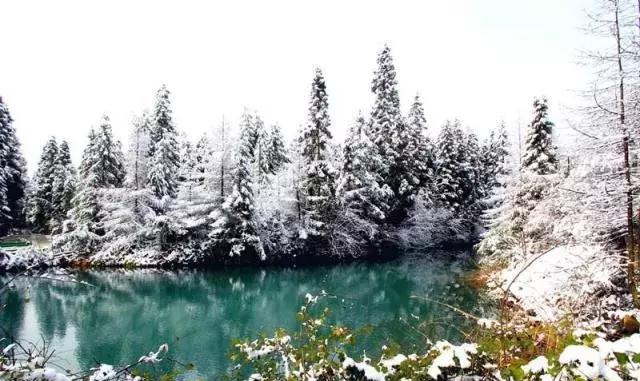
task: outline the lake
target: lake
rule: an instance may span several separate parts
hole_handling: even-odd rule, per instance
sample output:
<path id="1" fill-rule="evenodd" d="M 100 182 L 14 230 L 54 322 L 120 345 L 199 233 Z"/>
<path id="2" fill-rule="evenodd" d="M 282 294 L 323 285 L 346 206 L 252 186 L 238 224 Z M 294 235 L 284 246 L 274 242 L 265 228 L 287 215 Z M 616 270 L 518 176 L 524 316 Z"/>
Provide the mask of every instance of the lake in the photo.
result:
<path id="1" fill-rule="evenodd" d="M 331 320 L 350 327 L 370 327 L 357 344 L 357 351 L 376 355 L 383 344 L 402 344 L 406 353 L 423 352 L 428 338 L 460 341 L 461 332 L 473 325 L 458 313 L 433 301 L 437 300 L 477 314 L 492 314 L 490 304 L 462 280 L 473 266 L 466 253 L 434 253 L 408 254 L 390 262 L 378 263 L 362 263 L 302 268 L 240 268 L 216 270 L 188 270 L 170 271 L 148 270 L 107 270 L 79 272 L 77 278 L 92 285 L 47 280 L 19 279 L 15 287 L 1 296 L 6 308 L 0 312 L 1 326 L 16 337 L 30 341 L 46 340 L 56 350 L 53 363 L 64 369 L 85 369 L 95 365 L 95 359 L 108 364 L 128 364 L 164 343 L 169 343 L 171 357 L 182 362 L 195 364 L 198 373 L 209 379 L 229 368 L 228 352 L 233 339 L 257 337 L 261 332 L 270 333 L 278 327 L 296 328 L 295 314 L 303 302 L 306 293 L 317 295 L 323 290 L 330 295 L 321 301 L 332 310 Z M 452 255 L 463 254 L 464 260 L 451 260 Z M 167 370 L 168 362 L 154 371 Z"/>

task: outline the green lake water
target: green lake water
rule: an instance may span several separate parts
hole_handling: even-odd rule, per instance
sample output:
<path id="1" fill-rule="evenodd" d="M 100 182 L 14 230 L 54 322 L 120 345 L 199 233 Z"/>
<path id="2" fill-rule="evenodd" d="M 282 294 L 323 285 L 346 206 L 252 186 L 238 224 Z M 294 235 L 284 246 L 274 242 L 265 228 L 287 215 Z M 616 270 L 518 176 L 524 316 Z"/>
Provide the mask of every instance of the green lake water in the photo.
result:
<path id="1" fill-rule="evenodd" d="M 60 368 L 75 370 L 93 367 L 96 359 L 104 363 L 123 364 L 134 362 L 142 355 L 165 343 L 169 344 L 171 357 L 182 362 L 195 364 L 198 374 L 210 379 L 230 368 L 228 353 L 232 339 L 256 337 L 262 332 L 270 333 L 278 327 L 296 328 L 296 315 L 306 293 L 319 294 L 323 290 L 330 295 L 321 301 L 332 310 L 331 321 L 350 327 L 370 327 L 360 339 L 353 355 L 378 353 L 383 344 L 402 344 L 406 353 L 423 352 L 428 338 L 461 340 L 461 332 L 472 324 L 455 312 L 432 301 L 437 300 L 484 316 L 492 313 L 488 303 L 461 279 L 470 269 L 470 261 L 446 259 L 453 253 L 406 254 L 391 262 L 354 264 L 301 268 L 242 268 L 204 271 L 112 270 L 79 272 L 76 277 L 92 285 L 45 280 L 19 279 L 14 288 L 0 296 L 4 309 L 0 310 L 0 324 L 12 335 L 23 340 L 38 341 L 46 340 L 56 351 L 52 362 Z M 162 362 L 154 372 L 166 371 L 169 364 Z"/>

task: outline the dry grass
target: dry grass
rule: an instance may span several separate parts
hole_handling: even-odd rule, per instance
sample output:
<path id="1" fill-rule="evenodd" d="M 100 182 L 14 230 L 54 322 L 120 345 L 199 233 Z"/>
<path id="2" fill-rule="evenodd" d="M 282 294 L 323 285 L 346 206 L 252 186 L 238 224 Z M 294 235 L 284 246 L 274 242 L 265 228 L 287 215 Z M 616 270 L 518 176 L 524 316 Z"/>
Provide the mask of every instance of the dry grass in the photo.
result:
<path id="1" fill-rule="evenodd" d="M 483 265 L 467 274 L 462 279 L 465 284 L 475 289 L 486 289 L 490 281 L 496 277 L 498 273 L 506 268 L 506 265 L 501 263 L 492 263 Z"/>
<path id="2" fill-rule="evenodd" d="M 76 259 L 71 262 L 70 263 L 70 267 L 73 268 L 77 269 L 84 270 L 88 269 L 92 267 L 92 263 L 89 260 L 85 259 Z"/>

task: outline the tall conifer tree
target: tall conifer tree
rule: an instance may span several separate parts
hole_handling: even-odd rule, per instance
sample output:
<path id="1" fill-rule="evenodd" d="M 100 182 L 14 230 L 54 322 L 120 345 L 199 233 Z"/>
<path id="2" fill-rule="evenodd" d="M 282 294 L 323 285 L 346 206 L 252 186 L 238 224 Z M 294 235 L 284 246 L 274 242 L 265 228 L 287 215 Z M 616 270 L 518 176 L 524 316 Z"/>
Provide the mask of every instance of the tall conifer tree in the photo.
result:
<path id="1" fill-rule="evenodd" d="M 18 140 L 15 129 L 13 126 L 13 120 L 6 105 L 0 96 L 0 167 L 2 187 L 2 194 L 0 203 L 2 210 L 5 211 L 4 218 L 0 218 L 0 235 L 10 228 L 23 226 L 25 222 L 25 210 L 27 174 L 25 161 L 21 151 L 21 146 Z"/>
<path id="2" fill-rule="evenodd" d="M 427 134 L 427 123 L 423 104 L 419 95 L 416 95 L 410 109 L 407 120 L 409 129 L 407 149 L 411 161 L 409 167 L 410 171 L 419 179 L 420 188 L 427 189 L 431 191 L 434 173 L 434 161 L 433 144 Z"/>
<path id="3" fill-rule="evenodd" d="M 54 174 L 54 180 L 52 186 L 52 211 L 56 226 L 54 230 L 59 230 L 67 215 L 72 206 L 72 200 L 75 194 L 76 186 L 76 174 L 71 159 L 69 147 L 67 142 L 63 140 L 59 145 L 58 154 L 56 160 Z"/>
<path id="4" fill-rule="evenodd" d="M 103 187 L 121 187 L 124 182 L 126 174 L 124 164 L 124 157 L 121 143 L 114 138 L 112 128 L 109 117 L 105 115 L 103 117 L 95 137 L 94 145 L 92 147 L 91 159 L 93 162 L 92 166 L 95 174 L 98 178 L 99 185 Z"/>
<path id="5" fill-rule="evenodd" d="M 56 161 L 58 157 L 58 145 L 54 137 L 51 137 L 44 146 L 34 180 L 33 188 L 29 204 L 28 215 L 28 219 L 37 231 L 48 232 L 54 209 L 52 204 L 53 192 L 53 186 L 55 175 Z"/>
<path id="6" fill-rule="evenodd" d="M 287 155 L 287 151 L 285 145 L 284 140 L 280 126 L 277 124 L 273 124 L 270 128 L 268 135 L 268 140 L 266 148 L 268 164 L 268 169 L 271 173 L 275 173 L 284 165 L 291 162 Z"/>
<path id="7" fill-rule="evenodd" d="M 253 119 L 254 126 L 253 128 L 254 140 L 256 144 L 254 162 L 254 174 L 258 183 L 262 183 L 266 181 L 268 175 L 273 174 L 269 165 L 268 150 L 269 141 L 268 132 L 263 121 L 260 116 L 255 113 Z"/>
<path id="8" fill-rule="evenodd" d="M 529 127 L 525 145 L 525 150 L 522 164 L 525 169 L 540 175 L 544 175 L 556 173 L 558 169 L 558 162 L 553 141 L 553 133 L 554 123 L 548 119 L 548 107 L 546 98 L 538 98 L 534 100 L 533 107 L 534 108 L 533 119 Z"/>
<path id="9" fill-rule="evenodd" d="M 81 177 L 78 182 L 78 188 L 72 203 L 71 215 L 76 228 L 98 235 L 104 235 L 103 219 L 105 214 L 102 197 L 105 190 L 112 188 L 119 188 L 124 185 L 126 174 L 123 162 L 124 158 L 120 142 L 114 138 L 110 121 L 107 116 L 103 116 L 98 129 L 91 129 L 88 138 L 88 143 L 84 150 L 80 167 L 80 173 Z"/>
<path id="10" fill-rule="evenodd" d="M 442 128 L 438 137 L 436 148 L 437 152 L 436 169 L 436 179 L 437 201 L 443 206 L 453 211 L 457 211 L 460 207 L 462 203 L 461 197 L 462 192 L 458 173 L 460 169 L 458 139 L 459 121 L 447 121 Z"/>
<path id="11" fill-rule="evenodd" d="M 308 121 L 303 130 L 300 139 L 302 154 L 305 166 L 303 184 L 303 205 L 305 224 L 309 234 L 316 236 L 326 236 L 335 213 L 335 171 L 328 159 L 328 145 L 332 137 L 330 130 L 331 123 L 328 111 L 328 99 L 324 77 L 320 69 L 316 69 L 312 85 L 308 113 Z"/>
<path id="12" fill-rule="evenodd" d="M 394 192 L 394 196 L 390 201 L 390 208 L 387 218 L 388 222 L 394 224 L 401 222 L 404 218 L 413 198 L 419 189 L 420 180 L 413 167 L 417 165 L 414 161 L 414 148 L 410 146 L 412 138 L 409 123 L 402 118 L 395 68 L 389 47 L 385 46 L 376 59 L 378 66 L 372 82 L 372 88 L 375 98 L 370 121 L 370 135 L 377 146 L 380 156 L 383 160 L 378 170 L 383 182 L 382 186 L 387 185 Z"/>
<path id="13" fill-rule="evenodd" d="M 209 244 L 212 250 L 221 250 L 230 257 L 236 257 L 248 252 L 254 252 L 264 259 L 264 252 L 260 243 L 254 218 L 254 195 L 251 168 L 255 156 L 256 144 L 255 124 L 252 116 L 246 110 L 242 117 L 240 128 L 239 146 L 237 153 L 237 163 L 233 179 L 233 190 L 222 205 L 221 215 L 216 218 L 212 224 L 209 236 Z"/>
<path id="14" fill-rule="evenodd" d="M 147 113 L 145 111 L 140 118 L 136 118 L 133 122 L 133 128 L 130 135 L 129 144 L 126 157 L 127 173 L 127 186 L 135 190 L 146 188 L 148 178 L 149 160 L 150 133 L 152 124 Z"/>
<path id="15" fill-rule="evenodd" d="M 150 164 L 148 175 L 149 186 L 157 198 L 162 198 L 166 196 L 173 198 L 177 197 L 178 187 L 177 178 L 180 164 L 179 153 L 179 148 L 176 129 L 173 123 L 169 89 L 164 85 L 157 92 L 153 118 L 153 125 L 150 134 L 150 144 L 149 148 Z"/>
<path id="16" fill-rule="evenodd" d="M 387 201 L 392 193 L 389 188 L 379 188 L 380 181 L 379 176 L 373 169 L 379 166 L 375 164 L 381 160 L 377 148 L 368 135 L 368 131 L 364 117 L 360 114 L 349 130 L 343 149 L 343 163 L 337 191 L 340 196 L 342 212 L 346 214 L 349 219 L 355 220 L 348 215 L 352 214 L 359 219 L 368 221 L 375 225 L 381 225 L 385 223 L 386 213 L 388 209 Z M 378 229 L 371 229 L 365 239 L 370 241 L 378 236 Z"/>

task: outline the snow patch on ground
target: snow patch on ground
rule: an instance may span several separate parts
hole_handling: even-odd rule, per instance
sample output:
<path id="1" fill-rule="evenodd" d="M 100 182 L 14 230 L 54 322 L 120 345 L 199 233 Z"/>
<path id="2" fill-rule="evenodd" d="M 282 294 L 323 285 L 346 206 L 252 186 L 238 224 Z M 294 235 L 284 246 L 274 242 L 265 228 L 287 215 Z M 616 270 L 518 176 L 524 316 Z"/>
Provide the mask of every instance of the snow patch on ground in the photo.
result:
<path id="1" fill-rule="evenodd" d="M 619 259 L 614 256 L 605 254 L 606 250 L 599 245 L 559 246 L 543 254 L 539 253 L 529 257 L 525 260 L 515 261 L 507 268 L 500 273 L 498 281 L 502 290 L 509 289 L 510 293 L 518 299 L 523 308 L 534 311 L 538 317 L 544 320 L 552 320 L 587 303 L 594 298 L 595 293 L 602 290 L 613 290 L 614 286 L 610 281 L 620 269 Z"/>

